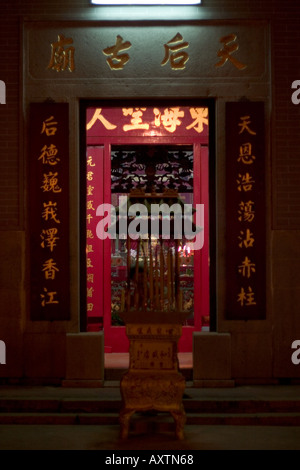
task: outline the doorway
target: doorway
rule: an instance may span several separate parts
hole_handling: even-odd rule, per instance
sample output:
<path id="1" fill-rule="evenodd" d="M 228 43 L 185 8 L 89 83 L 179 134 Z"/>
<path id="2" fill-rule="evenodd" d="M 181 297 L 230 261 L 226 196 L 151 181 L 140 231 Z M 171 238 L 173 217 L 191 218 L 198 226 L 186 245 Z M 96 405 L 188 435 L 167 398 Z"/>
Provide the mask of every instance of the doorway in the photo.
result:
<path id="1" fill-rule="evenodd" d="M 203 227 L 204 243 L 201 249 L 191 250 L 188 242 L 180 243 L 176 248 L 180 255 L 180 280 L 182 287 L 180 298 L 181 306 L 187 313 L 183 326 L 183 333 L 178 346 L 180 352 L 192 352 L 193 332 L 209 327 L 209 171 L 208 144 L 208 114 L 204 108 L 180 107 L 182 108 L 110 108 L 87 107 L 85 119 L 86 129 L 84 203 L 84 234 L 82 238 L 85 250 L 84 259 L 84 303 L 86 315 L 85 322 L 85 331 L 95 331 L 104 330 L 105 352 L 127 352 L 129 347 L 121 312 L 127 307 L 124 294 L 128 280 L 128 249 L 127 240 L 118 237 L 101 239 L 97 236 L 97 228 L 103 219 L 97 212 L 97 207 L 111 204 L 117 211 L 121 200 L 128 199 L 134 190 L 141 189 L 146 194 L 152 193 L 161 194 L 167 190 L 176 191 L 181 202 L 192 206 L 203 205 L 204 211 Z M 166 115 L 166 109 L 177 113 L 177 124 L 171 133 L 170 121 L 161 119 Z M 166 293 L 163 308 L 173 308 L 171 287 Z M 130 253 L 133 260 L 137 259 L 137 248 L 133 241 L 130 247 Z M 129 124 L 120 124 L 120 116 L 130 116 Z M 175 134 L 185 115 L 189 122 Z M 157 126 L 159 116 L 161 122 L 169 125 Z M 169 251 L 174 253 L 174 247 L 170 247 Z M 129 135 L 130 128 L 133 132 Z"/>

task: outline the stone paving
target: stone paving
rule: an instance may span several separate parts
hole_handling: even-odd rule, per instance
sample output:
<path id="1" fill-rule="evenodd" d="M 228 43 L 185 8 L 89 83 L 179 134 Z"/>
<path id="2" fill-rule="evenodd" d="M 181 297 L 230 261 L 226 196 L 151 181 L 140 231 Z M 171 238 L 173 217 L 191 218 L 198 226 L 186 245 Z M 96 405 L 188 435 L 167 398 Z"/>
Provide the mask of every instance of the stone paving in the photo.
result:
<path id="1" fill-rule="evenodd" d="M 117 422 L 108 420 L 106 424 L 72 424 L 33 424 L 0 424 L 0 450 L 100 450 L 109 452 L 113 451 L 162 450 L 182 451 L 203 450 L 300 450 L 300 425 L 279 425 L 280 421 L 275 425 L 254 425 L 238 424 L 234 425 L 220 424 L 213 425 L 189 424 L 185 425 L 185 437 L 181 442 L 176 439 L 169 422 L 164 416 L 158 425 L 159 417 L 139 416 L 134 428 L 127 440 L 121 440 L 119 436 L 119 426 Z M 289 415 L 298 415 L 300 400 L 300 386 L 275 386 L 247 386 L 224 389 L 199 389 L 187 386 L 185 402 L 192 399 L 194 404 L 212 403 L 235 403 L 239 406 L 244 403 L 248 406 L 264 403 L 281 405 Z M 57 400 L 69 403 L 84 403 L 88 408 L 90 404 L 109 401 L 120 403 L 120 391 L 118 386 L 93 389 L 72 389 L 60 387 L 26 387 L 0 386 L 0 418 L 5 415 L 5 404 L 12 403 L 16 400 L 23 405 L 23 412 L 29 404 L 39 407 L 41 402 Z M 255 416 L 255 406 L 252 410 L 243 410 L 250 415 Z"/>

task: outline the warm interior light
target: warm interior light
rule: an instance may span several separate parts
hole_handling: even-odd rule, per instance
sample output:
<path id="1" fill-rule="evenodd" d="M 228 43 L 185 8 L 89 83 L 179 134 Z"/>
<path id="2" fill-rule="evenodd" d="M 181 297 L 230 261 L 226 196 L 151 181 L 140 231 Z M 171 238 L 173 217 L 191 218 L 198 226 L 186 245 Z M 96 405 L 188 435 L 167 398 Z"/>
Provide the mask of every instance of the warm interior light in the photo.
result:
<path id="1" fill-rule="evenodd" d="M 186 5 L 201 4 L 201 0 L 91 0 L 91 3 L 95 5 Z"/>

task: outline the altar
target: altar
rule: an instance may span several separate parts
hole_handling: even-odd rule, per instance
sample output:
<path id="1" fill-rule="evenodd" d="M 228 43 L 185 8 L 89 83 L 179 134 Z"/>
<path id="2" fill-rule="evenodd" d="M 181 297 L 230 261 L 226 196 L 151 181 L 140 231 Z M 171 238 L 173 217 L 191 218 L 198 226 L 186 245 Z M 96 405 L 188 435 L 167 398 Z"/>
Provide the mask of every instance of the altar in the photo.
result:
<path id="1" fill-rule="evenodd" d="M 185 388 L 185 377 L 179 372 L 178 357 L 178 342 L 182 333 L 182 326 L 190 313 L 191 305 L 186 299 L 184 287 L 186 283 L 180 272 L 183 241 L 176 236 L 174 218 L 170 218 L 170 238 L 164 238 L 161 227 L 162 222 L 160 218 L 158 234 L 151 233 L 151 225 L 147 223 L 146 228 L 149 232 L 147 238 L 143 234 L 134 241 L 127 237 L 127 282 L 121 296 L 121 309 L 120 314 L 126 327 L 126 332 L 130 345 L 129 352 L 130 358 L 129 369 L 123 376 L 120 383 L 122 406 L 120 413 L 121 438 L 127 438 L 130 430 L 130 418 L 134 413 L 154 410 L 171 414 L 175 422 L 175 434 L 177 439 L 183 439 L 186 417 L 182 400 Z M 168 189 L 162 193 L 145 193 L 142 189 L 131 191 L 129 203 L 146 203 L 150 210 L 147 220 L 154 220 L 151 211 L 151 204 L 159 202 L 174 207 L 181 204 L 177 191 Z"/>
<path id="2" fill-rule="evenodd" d="M 126 327 L 126 332 L 130 341 L 130 361 L 129 370 L 123 376 L 120 383 L 122 400 L 122 408 L 120 414 L 121 438 L 128 438 L 131 416 L 136 412 L 155 410 L 159 412 L 168 412 L 173 416 L 175 423 L 175 434 L 178 439 L 184 439 L 184 425 L 186 421 L 186 417 L 182 399 L 185 388 L 185 379 L 178 369 L 177 343 L 181 335 L 181 325 L 174 323 L 129 323 Z"/>

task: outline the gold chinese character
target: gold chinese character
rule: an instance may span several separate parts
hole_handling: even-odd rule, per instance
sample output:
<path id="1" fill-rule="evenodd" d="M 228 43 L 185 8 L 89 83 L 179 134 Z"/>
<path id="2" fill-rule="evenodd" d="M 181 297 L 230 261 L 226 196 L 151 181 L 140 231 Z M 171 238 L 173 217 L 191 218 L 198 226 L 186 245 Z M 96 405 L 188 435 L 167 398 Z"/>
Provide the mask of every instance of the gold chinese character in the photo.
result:
<path id="1" fill-rule="evenodd" d="M 42 131 L 41 129 L 41 134 L 45 132 L 47 136 L 50 136 L 55 135 L 56 131 L 57 131 L 57 127 L 54 126 L 59 123 L 55 122 L 57 121 L 53 121 L 54 119 L 54 117 L 52 116 L 43 121 Z"/>
<path id="2" fill-rule="evenodd" d="M 88 289 L 87 287 L 87 297 L 93 297 L 94 288 L 93 287 L 89 287 Z"/>
<path id="3" fill-rule="evenodd" d="M 240 127 L 241 127 L 239 134 L 243 133 L 245 131 L 252 135 L 256 135 L 256 132 L 250 129 L 249 124 L 251 124 L 251 121 L 249 120 L 250 116 L 242 116 L 244 117 L 240 117 L 240 119 L 242 122 L 237 125 Z"/>
<path id="4" fill-rule="evenodd" d="M 90 273 L 88 273 L 87 276 L 87 282 L 89 282 L 94 283 L 94 274 Z"/>
<path id="5" fill-rule="evenodd" d="M 95 210 L 95 208 L 93 206 L 93 202 L 94 201 L 91 200 L 87 201 L 87 210 Z"/>
<path id="6" fill-rule="evenodd" d="M 252 222 L 255 216 L 255 212 L 253 209 L 254 202 L 252 201 L 245 202 L 241 201 L 239 204 L 240 209 L 238 212 L 239 215 L 238 220 L 241 221 Z"/>
<path id="7" fill-rule="evenodd" d="M 220 42 L 224 44 L 223 48 L 218 51 L 217 56 L 221 58 L 221 59 L 216 65 L 215 63 L 215 67 L 221 67 L 229 60 L 237 69 L 241 70 L 246 68 L 247 66 L 243 64 L 233 57 L 232 56 L 233 53 L 237 51 L 239 47 L 238 43 L 232 44 L 230 44 L 236 42 L 237 36 L 234 34 L 230 34 L 226 36 L 225 36 L 220 39 Z"/>
<path id="8" fill-rule="evenodd" d="M 171 68 L 174 70 L 183 70 L 187 61 L 189 60 L 189 56 L 187 52 L 181 50 L 189 47 L 189 42 L 182 42 L 183 38 L 181 34 L 177 33 L 170 41 L 164 44 L 165 52 L 165 56 L 162 62 L 161 61 L 161 66 L 165 66 L 170 59 Z"/>
<path id="9" fill-rule="evenodd" d="M 113 124 L 110 123 L 102 114 L 102 108 L 97 108 L 95 111 L 93 116 L 91 120 L 87 123 L 86 128 L 88 130 L 92 128 L 92 127 L 98 119 L 101 123 L 102 123 L 107 130 L 112 130 L 116 128 L 117 126 Z"/>
<path id="10" fill-rule="evenodd" d="M 241 248 L 245 247 L 246 248 L 253 247 L 255 240 L 253 236 L 253 233 L 248 229 L 246 229 L 246 234 L 244 234 L 244 231 L 240 231 L 240 236 L 238 236 L 238 239 L 242 241 L 239 243 L 239 247 Z"/>
<path id="11" fill-rule="evenodd" d="M 54 248 L 56 245 L 56 240 L 58 240 L 60 238 L 56 236 L 58 232 L 58 229 L 56 228 L 50 228 L 48 229 L 43 229 L 41 234 L 40 235 L 42 242 L 41 244 L 42 248 L 49 247 L 51 252 L 52 252 Z"/>
<path id="12" fill-rule="evenodd" d="M 66 70 L 67 67 L 70 72 L 73 72 L 75 67 L 74 66 L 74 54 L 75 48 L 72 46 L 64 47 L 74 43 L 72 38 L 65 38 L 65 36 L 61 34 L 62 35 L 58 35 L 58 41 L 51 44 L 51 58 L 49 64 L 47 68 L 55 70 L 59 72 Z"/>
<path id="13" fill-rule="evenodd" d="M 123 54 L 118 54 L 122 51 L 127 50 L 133 45 L 128 41 L 123 42 L 123 38 L 119 35 L 118 35 L 116 40 L 116 44 L 106 48 L 102 50 L 103 54 L 107 56 L 112 56 L 107 59 L 106 60 L 109 66 L 113 70 L 118 70 L 123 69 L 124 65 L 128 62 L 130 58 L 127 53 Z"/>
<path id="14" fill-rule="evenodd" d="M 44 177 L 43 184 L 41 187 L 42 190 L 43 188 L 43 192 L 47 192 L 51 191 L 54 193 L 59 193 L 63 190 L 59 187 L 58 183 L 58 179 L 57 177 L 58 173 L 57 172 L 55 173 L 49 172 L 48 174 L 44 174 Z"/>
<path id="15" fill-rule="evenodd" d="M 190 125 L 185 128 L 188 130 L 192 128 L 193 128 L 199 133 L 203 132 L 204 126 L 203 128 L 203 124 L 208 125 L 208 108 L 190 108 L 190 113 L 193 120 L 194 118 L 194 122 L 190 124 Z"/>
<path id="16" fill-rule="evenodd" d="M 88 181 L 92 181 L 93 179 L 93 175 L 94 173 L 92 171 L 88 171 L 87 174 L 87 179 Z"/>
<path id="17" fill-rule="evenodd" d="M 93 239 L 94 237 L 93 232 L 92 234 L 92 230 L 88 229 L 87 228 L 87 233 L 86 238 L 89 239 Z"/>
<path id="18" fill-rule="evenodd" d="M 55 300 L 55 296 L 57 295 L 57 292 L 51 291 L 53 292 L 48 292 L 47 288 L 44 287 L 44 294 L 40 294 L 41 300 L 41 305 L 44 306 L 48 304 L 57 304 L 60 302 L 57 300 Z"/>
<path id="19" fill-rule="evenodd" d="M 93 194 L 94 186 L 88 185 L 87 188 L 87 196 L 92 196 Z"/>
<path id="20" fill-rule="evenodd" d="M 237 187 L 238 191 L 242 191 L 242 190 L 246 192 L 252 190 L 252 187 L 255 182 L 252 178 L 249 173 L 247 173 L 243 175 L 239 174 L 238 176 L 237 183 Z"/>
<path id="21" fill-rule="evenodd" d="M 237 297 L 237 303 L 238 301 L 241 305 L 242 306 L 247 306 L 256 305 L 256 303 L 254 297 L 254 292 L 253 292 L 251 287 L 249 285 L 248 290 L 248 292 L 246 293 L 244 288 L 241 288 L 241 290 Z"/>
<path id="22" fill-rule="evenodd" d="M 252 272 L 256 272 L 255 271 L 256 266 L 255 263 L 251 262 L 247 255 L 241 265 L 238 266 L 238 272 L 242 274 L 243 277 L 247 277 L 248 278 L 250 277 Z"/>
<path id="23" fill-rule="evenodd" d="M 252 147 L 251 143 L 245 143 L 241 145 L 239 151 L 239 156 L 237 160 L 239 162 L 241 162 L 248 165 L 253 163 L 256 158 L 253 154 L 252 156 Z"/>
<path id="24" fill-rule="evenodd" d="M 167 108 L 164 110 L 164 114 L 160 114 L 162 113 L 156 108 L 155 107 L 153 111 L 155 115 L 155 127 L 159 127 L 161 123 L 165 129 L 169 132 L 171 133 L 175 132 L 177 126 L 181 125 L 181 120 L 178 118 L 184 117 L 184 111 L 180 111 L 180 108 Z"/>
<path id="25" fill-rule="evenodd" d="M 53 259 L 49 259 L 43 264 L 43 268 L 42 271 L 45 272 L 45 279 L 49 279 L 53 280 L 55 279 L 55 275 L 59 270 L 56 265 L 56 263 Z"/>
<path id="26" fill-rule="evenodd" d="M 55 202 L 50 201 L 47 203 L 45 202 L 43 203 L 44 209 L 42 213 L 42 217 L 47 221 L 48 221 L 50 217 L 50 220 L 54 220 L 56 223 L 60 223 L 60 220 L 57 219 L 57 213 L 56 215 L 57 207 L 56 209 L 57 203 Z"/>
<path id="27" fill-rule="evenodd" d="M 124 116 L 132 116 L 131 120 L 131 124 L 125 125 L 123 126 L 123 130 L 126 131 L 136 129 L 149 129 L 149 125 L 148 123 L 144 123 L 142 122 L 142 118 L 143 112 L 147 109 L 145 108 L 123 108 L 122 111 Z"/>
<path id="28" fill-rule="evenodd" d="M 42 164 L 56 165 L 60 160 L 57 156 L 58 151 L 55 145 L 53 144 L 51 144 L 51 145 L 47 147 L 45 144 L 41 151 L 42 152 L 38 160 L 42 160 Z"/>
<path id="29" fill-rule="evenodd" d="M 87 166 L 91 166 L 91 167 L 95 166 L 95 163 L 93 163 L 93 157 L 91 156 L 90 155 L 87 159 Z"/>

